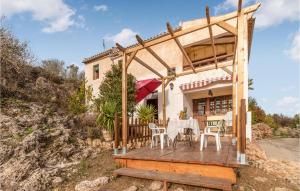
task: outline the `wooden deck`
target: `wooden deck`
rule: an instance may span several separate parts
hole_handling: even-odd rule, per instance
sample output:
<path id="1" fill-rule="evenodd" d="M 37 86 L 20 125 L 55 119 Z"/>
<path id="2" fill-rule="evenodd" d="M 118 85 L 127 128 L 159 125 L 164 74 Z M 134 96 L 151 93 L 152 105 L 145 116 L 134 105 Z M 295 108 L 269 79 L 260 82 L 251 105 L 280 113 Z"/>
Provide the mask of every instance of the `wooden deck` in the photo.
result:
<path id="1" fill-rule="evenodd" d="M 220 151 L 216 151 L 215 142 L 213 138 L 209 139 L 207 148 L 202 151 L 199 148 L 199 142 L 194 142 L 191 148 L 187 142 L 178 142 L 175 150 L 172 146 L 166 147 L 162 150 L 158 147 L 153 148 L 145 147 L 133 150 L 124 155 L 118 155 L 114 157 L 117 164 L 122 168 L 115 171 L 115 175 L 122 175 L 129 176 L 152 179 L 160 179 L 163 181 L 194 185 L 218 189 L 228 190 L 232 185 L 236 184 L 236 176 L 235 169 L 240 166 L 236 159 L 236 147 L 231 145 L 230 138 L 228 137 L 222 137 L 222 148 Z M 187 179 L 186 180 L 187 175 L 199 180 L 199 181 L 193 184 Z"/>
<path id="2" fill-rule="evenodd" d="M 229 167 L 239 167 L 239 164 L 236 159 L 236 146 L 231 145 L 229 137 L 222 137 L 222 148 L 220 151 L 216 151 L 215 143 L 213 138 L 209 139 L 208 143 L 208 147 L 200 151 L 199 146 L 199 142 L 194 142 L 191 148 L 187 142 L 179 142 L 174 150 L 172 146 L 166 147 L 162 150 L 158 147 L 151 148 L 149 147 L 145 147 L 137 149 L 130 151 L 125 155 L 116 156 L 115 158 L 124 159 L 133 159 L 154 161 L 177 162 L 187 163 L 192 164 L 196 164 L 215 165 Z"/>

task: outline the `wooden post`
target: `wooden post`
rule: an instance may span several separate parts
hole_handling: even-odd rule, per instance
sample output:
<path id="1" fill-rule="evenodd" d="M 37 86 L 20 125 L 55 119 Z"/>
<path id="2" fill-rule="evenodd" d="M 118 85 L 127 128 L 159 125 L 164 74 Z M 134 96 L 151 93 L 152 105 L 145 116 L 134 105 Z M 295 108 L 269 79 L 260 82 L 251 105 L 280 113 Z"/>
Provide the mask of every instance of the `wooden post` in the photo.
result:
<path id="1" fill-rule="evenodd" d="M 165 101 L 166 103 L 165 96 L 165 81 L 163 78 L 162 83 L 162 100 L 163 114 L 163 127 L 166 128 L 166 105 Z"/>
<path id="2" fill-rule="evenodd" d="M 244 42 L 245 44 L 244 37 L 244 26 L 245 16 L 243 12 L 243 11 L 239 14 L 238 18 L 237 23 L 238 21 L 238 31 L 237 50 L 238 70 L 238 74 L 237 93 L 237 101 L 238 107 L 237 105 L 237 110 L 240 111 L 241 107 L 241 101 L 244 97 L 244 74 L 245 54 L 244 50 L 245 52 Z M 238 158 L 240 157 L 241 147 L 241 140 L 240 135 L 241 137 L 241 120 L 239 120 L 240 117 L 238 112 L 237 119 L 238 124 L 237 127 L 237 146 Z"/>
<path id="3" fill-rule="evenodd" d="M 232 122 L 233 136 L 237 137 L 237 122 L 236 118 L 237 114 L 237 86 L 236 81 L 237 83 L 236 66 L 236 53 L 237 39 L 235 36 L 235 44 L 233 60 L 232 71 Z"/>
<path id="4" fill-rule="evenodd" d="M 118 116 L 116 111 L 114 118 L 114 153 L 115 155 L 118 154 L 119 139 L 118 138 L 119 134 L 117 133 L 119 133 L 118 122 Z"/>
<path id="5" fill-rule="evenodd" d="M 122 154 L 126 154 L 127 146 L 127 124 L 128 126 L 127 119 L 127 66 L 127 58 L 126 53 L 123 53 L 122 71 Z"/>
<path id="6" fill-rule="evenodd" d="M 245 154 L 246 144 L 246 113 L 247 115 L 246 110 L 246 99 L 242 99 L 241 102 L 240 116 L 241 126 L 241 154 Z"/>

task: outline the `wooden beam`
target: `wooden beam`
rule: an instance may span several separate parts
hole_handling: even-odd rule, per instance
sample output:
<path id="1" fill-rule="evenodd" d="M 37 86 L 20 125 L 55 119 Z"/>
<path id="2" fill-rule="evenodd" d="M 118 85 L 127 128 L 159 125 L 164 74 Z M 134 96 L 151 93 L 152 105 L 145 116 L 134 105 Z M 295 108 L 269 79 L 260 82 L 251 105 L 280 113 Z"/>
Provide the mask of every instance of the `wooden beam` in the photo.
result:
<path id="1" fill-rule="evenodd" d="M 126 50 L 126 48 L 125 48 L 118 43 L 116 43 L 116 47 L 122 52 L 125 52 Z"/>
<path id="2" fill-rule="evenodd" d="M 192 74 L 194 73 L 194 71 L 190 70 L 186 70 L 188 71 L 184 71 L 180 73 L 177 73 L 175 77 L 175 75 L 172 75 L 164 77 L 166 79 L 171 79 L 169 78 L 173 79 L 173 78 L 187 75 Z M 212 64 L 210 65 L 208 65 L 200 67 L 195 69 L 195 72 L 196 73 L 197 73 L 210 70 L 216 69 L 214 64 L 213 66 Z M 232 61 L 231 60 L 229 61 L 219 62 L 218 65 L 220 68 L 230 66 L 232 65 Z"/>
<path id="3" fill-rule="evenodd" d="M 155 53 L 151 47 L 145 47 L 146 50 L 154 57 L 165 67 L 166 67 L 168 71 L 171 70 L 171 69 L 167 63 L 160 57 Z M 142 38 L 137 35 L 136 34 L 136 38 L 139 43 L 140 44 L 144 46 L 145 43 L 144 42 Z"/>
<path id="4" fill-rule="evenodd" d="M 239 0 L 238 3 L 238 11 L 237 9 L 238 15 L 241 13 L 242 7 L 242 0 Z"/>
<path id="5" fill-rule="evenodd" d="M 169 86 L 168 85 L 173 79 L 170 78 L 166 80 L 165 87 Z"/>
<path id="6" fill-rule="evenodd" d="M 146 68 L 151 71 L 155 74 L 161 78 L 163 78 L 163 76 L 158 72 L 144 62 L 142 60 L 135 56 L 133 59 Z"/>
<path id="7" fill-rule="evenodd" d="M 136 55 L 138 51 L 135 51 L 131 53 L 129 58 L 128 59 L 126 64 L 126 68 L 128 68 L 130 64 Z"/>
<path id="8" fill-rule="evenodd" d="M 203 29 L 207 27 L 208 27 L 207 23 L 205 23 L 192 27 L 190 27 L 186 29 L 182 29 L 173 33 L 175 34 L 172 37 L 171 34 L 164 35 L 158 38 L 156 38 L 147 42 L 145 42 L 144 46 L 140 45 L 129 48 L 126 49 L 126 53 L 130 53 L 136 50 L 140 50 L 146 47 L 155 46 L 153 45 L 159 44 L 166 41 L 173 39 L 175 37 L 177 38 L 184 35 Z M 226 21 L 237 17 L 237 13 L 236 11 L 225 15 L 224 15 L 212 18 L 210 24 L 211 26 L 216 24 L 222 21 Z M 248 14 L 254 12 L 259 8 L 261 4 L 260 3 L 256 3 L 256 4 L 250 6 L 243 9 L 244 14 Z"/>
<path id="9" fill-rule="evenodd" d="M 125 53 L 123 53 L 122 71 L 122 154 L 126 154 L 127 150 L 127 124 L 128 126 L 127 119 L 127 67 L 126 69 L 127 61 L 127 57 Z"/>
<path id="10" fill-rule="evenodd" d="M 236 66 L 236 60 L 235 62 L 236 57 L 237 41 L 237 37 L 235 37 L 235 44 L 233 54 L 232 72 L 232 105 L 232 122 L 233 134 L 236 138 L 237 136 L 237 123 L 236 119 L 237 111 L 237 86 L 236 81 L 237 83 Z"/>
<path id="11" fill-rule="evenodd" d="M 231 33 L 235 35 L 237 35 L 237 28 L 232 26 L 233 25 L 231 25 L 224 21 L 220 21 L 222 22 L 217 23 L 218 26 Z"/>
<path id="12" fill-rule="evenodd" d="M 214 60 L 216 68 L 218 68 L 217 64 L 216 49 L 213 35 L 212 30 L 212 26 L 210 24 L 210 19 L 209 8 L 210 7 L 206 6 L 206 15 L 208 28 L 211 41 L 212 48 L 213 52 Z"/>
<path id="13" fill-rule="evenodd" d="M 163 115 L 163 127 L 166 128 L 166 102 L 165 93 L 165 89 L 166 83 L 165 85 L 165 81 L 163 78 L 162 83 L 162 101 Z"/>
<path id="14" fill-rule="evenodd" d="M 238 74 L 237 93 L 237 102 L 238 106 L 237 107 L 237 111 L 241 111 L 240 110 L 241 106 L 241 100 L 245 98 L 244 93 L 244 88 L 245 84 L 243 83 L 247 83 L 244 78 L 245 72 L 245 64 L 246 60 L 245 57 L 245 50 L 246 46 L 244 45 L 245 41 L 244 40 L 246 27 L 245 26 L 245 16 L 242 12 L 238 17 L 238 31 L 237 50 L 237 56 L 238 70 Z M 237 150 L 239 154 L 241 151 L 241 126 L 241 122 L 239 112 L 238 112 L 237 121 L 238 125 L 237 126 L 237 136 L 238 140 L 237 145 Z"/>
<path id="15" fill-rule="evenodd" d="M 232 76 L 232 71 L 225 67 L 222 67 L 224 68 L 220 68 L 227 73 L 231 76 Z"/>
<path id="16" fill-rule="evenodd" d="M 170 24 L 170 23 L 165 24 L 167 25 L 167 29 L 168 31 L 171 35 L 175 41 L 180 50 L 190 66 L 191 66 L 193 71 L 195 72 L 195 69 L 193 65 L 191 60 L 187 54 L 185 50 L 179 41 L 175 36 L 174 38 L 174 32 Z"/>

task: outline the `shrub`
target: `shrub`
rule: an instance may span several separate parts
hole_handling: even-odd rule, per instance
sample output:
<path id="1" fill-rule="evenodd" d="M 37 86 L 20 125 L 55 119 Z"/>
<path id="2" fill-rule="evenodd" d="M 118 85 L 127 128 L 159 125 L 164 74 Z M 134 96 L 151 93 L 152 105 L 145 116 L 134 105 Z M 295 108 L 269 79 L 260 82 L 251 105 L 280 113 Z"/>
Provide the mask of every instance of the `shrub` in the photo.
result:
<path id="1" fill-rule="evenodd" d="M 139 119 L 145 121 L 149 121 L 154 118 L 154 117 L 157 112 L 155 108 L 151 105 L 140 105 L 137 110 L 137 114 Z"/>
<path id="2" fill-rule="evenodd" d="M 97 124 L 98 124 L 103 128 L 111 132 L 113 132 L 114 128 L 114 118 L 115 114 L 117 111 L 117 107 L 116 103 L 107 101 L 109 102 L 102 103 L 100 106 L 99 114 L 97 118 Z"/>
<path id="3" fill-rule="evenodd" d="M 92 100 L 92 88 L 91 86 L 87 86 L 86 88 L 86 83 L 87 82 L 83 81 L 80 86 L 76 93 L 72 94 L 68 100 L 68 107 L 71 113 L 75 114 L 75 115 L 86 112 L 87 111 L 89 107 L 88 103 Z"/>

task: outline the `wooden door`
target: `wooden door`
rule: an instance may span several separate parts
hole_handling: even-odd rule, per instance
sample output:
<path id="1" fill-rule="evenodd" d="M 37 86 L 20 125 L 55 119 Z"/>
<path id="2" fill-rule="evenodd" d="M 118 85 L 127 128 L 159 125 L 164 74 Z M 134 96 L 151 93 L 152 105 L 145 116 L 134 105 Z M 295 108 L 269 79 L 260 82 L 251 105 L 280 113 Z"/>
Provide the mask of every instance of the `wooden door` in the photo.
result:
<path id="1" fill-rule="evenodd" d="M 206 109 L 207 105 L 205 97 L 204 99 L 194 99 L 193 102 L 193 118 L 197 119 L 199 124 L 200 129 L 203 130 L 205 128 L 206 124 L 207 117 L 206 113 L 207 107 Z"/>

